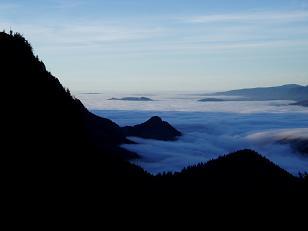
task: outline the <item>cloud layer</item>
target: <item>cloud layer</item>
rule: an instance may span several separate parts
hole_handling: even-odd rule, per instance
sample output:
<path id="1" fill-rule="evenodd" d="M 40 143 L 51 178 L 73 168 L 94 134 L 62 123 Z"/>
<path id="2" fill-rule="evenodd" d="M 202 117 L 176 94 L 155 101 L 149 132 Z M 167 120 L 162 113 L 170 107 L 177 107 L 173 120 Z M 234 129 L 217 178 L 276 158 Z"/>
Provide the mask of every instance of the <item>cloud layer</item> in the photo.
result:
<path id="1" fill-rule="evenodd" d="M 187 166 L 201 162 L 205 162 L 218 156 L 238 150 L 247 148 L 254 149 L 290 172 L 294 174 L 308 170 L 308 157 L 305 157 L 291 148 L 291 146 L 285 143 L 278 143 L 279 139 L 290 138 L 307 138 L 308 130 L 308 109 L 300 107 L 288 106 L 286 101 L 252 102 L 205 103 L 198 102 L 199 112 L 194 104 L 194 100 L 186 101 L 182 99 L 169 99 L 165 102 L 162 98 L 158 105 L 156 101 L 150 102 L 158 110 L 154 111 L 142 109 L 143 102 L 138 108 L 135 103 L 134 110 L 128 109 L 132 106 L 131 102 L 123 102 L 127 103 L 126 107 L 121 106 L 123 110 L 93 110 L 97 114 L 109 118 L 123 126 L 137 124 L 143 122 L 153 115 L 159 115 L 185 134 L 177 142 L 166 142 L 136 138 L 130 138 L 140 144 L 134 145 L 124 145 L 124 147 L 132 151 L 139 153 L 143 158 L 135 162 L 154 174 L 165 171 L 178 171 Z M 184 110 L 180 111 L 171 111 L 167 109 L 167 105 L 172 105 L 172 101 L 176 104 L 179 100 L 178 110 L 181 104 Z M 112 109 L 111 105 L 107 102 L 104 107 L 101 103 L 99 108 Z M 97 99 L 102 96 L 92 96 Z"/>

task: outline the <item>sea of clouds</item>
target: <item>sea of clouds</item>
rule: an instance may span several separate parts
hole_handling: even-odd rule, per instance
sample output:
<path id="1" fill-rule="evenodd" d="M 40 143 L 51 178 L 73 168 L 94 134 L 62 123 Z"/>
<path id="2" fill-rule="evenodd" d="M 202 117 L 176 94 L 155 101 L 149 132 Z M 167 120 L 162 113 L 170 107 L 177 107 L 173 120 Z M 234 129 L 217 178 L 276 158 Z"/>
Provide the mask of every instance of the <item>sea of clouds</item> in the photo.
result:
<path id="1" fill-rule="evenodd" d="M 168 142 L 130 137 L 139 144 L 123 145 L 124 148 L 138 153 L 142 158 L 134 162 L 154 174 L 166 171 L 179 171 L 187 166 L 201 162 L 205 162 L 218 156 L 242 149 L 249 148 L 259 152 L 283 168 L 294 174 L 301 172 L 308 171 L 308 158 L 292 149 L 289 144 L 276 142 L 285 138 L 308 138 L 308 108 L 297 106 L 290 106 L 291 101 L 260 101 L 242 102 L 238 101 L 230 102 L 198 102 L 201 96 L 191 95 L 150 95 L 157 101 L 149 102 L 109 101 L 110 96 L 102 94 L 77 95 L 92 111 L 98 115 L 111 119 L 122 126 L 138 124 L 143 122 L 155 115 L 159 116 L 170 123 L 184 134 L 176 142 Z"/>

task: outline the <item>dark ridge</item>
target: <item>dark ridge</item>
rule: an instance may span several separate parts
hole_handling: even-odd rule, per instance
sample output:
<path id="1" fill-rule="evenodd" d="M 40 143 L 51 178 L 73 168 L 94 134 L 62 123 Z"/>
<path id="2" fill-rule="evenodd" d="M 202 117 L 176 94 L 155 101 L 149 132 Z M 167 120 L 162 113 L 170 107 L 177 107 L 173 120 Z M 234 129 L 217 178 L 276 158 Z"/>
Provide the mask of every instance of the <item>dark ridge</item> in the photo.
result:
<path id="1" fill-rule="evenodd" d="M 122 98 L 111 98 L 107 100 L 112 100 L 127 101 L 154 101 L 150 98 L 144 97 L 126 97 Z"/>
<path id="2" fill-rule="evenodd" d="M 304 101 L 300 101 L 295 103 L 289 104 L 291 105 L 295 105 L 299 106 L 308 107 L 308 100 L 302 100 Z"/>
<path id="3" fill-rule="evenodd" d="M 160 140 L 169 141 L 176 140 L 179 136 L 183 135 L 181 133 L 173 127 L 167 122 L 162 120 L 159 116 L 154 116 L 147 121 L 139 125 L 123 127 L 122 129 L 123 133 L 127 136 L 134 136 L 149 139 L 156 139 Z"/>
<path id="4" fill-rule="evenodd" d="M 205 98 L 198 101 L 201 102 L 222 102 L 227 101 L 227 100 L 215 98 Z"/>
<path id="5" fill-rule="evenodd" d="M 300 180 L 256 152 L 249 150 L 242 150 L 219 158 L 208 162 L 185 168 L 182 172 L 172 174 L 170 173 L 158 175 L 162 179 L 166 178 L 164 183 L 167 190 L 171 188 L 178 187 L 178 190 L 200 190 L 206 192 L 271 192 L 275 191 L 286 192 L 293 192 L 300 191 L 301 184 Z M 180 183 L 176 186 L 174 182 Z"/>

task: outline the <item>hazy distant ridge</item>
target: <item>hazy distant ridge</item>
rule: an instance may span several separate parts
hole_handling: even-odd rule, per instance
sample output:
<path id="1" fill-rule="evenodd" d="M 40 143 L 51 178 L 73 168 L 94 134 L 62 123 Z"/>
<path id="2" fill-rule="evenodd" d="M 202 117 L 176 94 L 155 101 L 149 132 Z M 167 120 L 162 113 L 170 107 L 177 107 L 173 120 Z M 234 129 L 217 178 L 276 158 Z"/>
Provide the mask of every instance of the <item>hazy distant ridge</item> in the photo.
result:
<path id="1" fill-rule="evenodd" d="M 220 95 L 229 96 L 240 96 L 242 97 L 246 100 L 291 100 L 300 101 L 307 100 L 308 98 L 308 86 L 303 86 L 295 84 L 290 84 L 286 85 L 273 87 L 269 87 L 251 88 L 234 90 L 209 94 L 206 95 L 216 96 Z"/>

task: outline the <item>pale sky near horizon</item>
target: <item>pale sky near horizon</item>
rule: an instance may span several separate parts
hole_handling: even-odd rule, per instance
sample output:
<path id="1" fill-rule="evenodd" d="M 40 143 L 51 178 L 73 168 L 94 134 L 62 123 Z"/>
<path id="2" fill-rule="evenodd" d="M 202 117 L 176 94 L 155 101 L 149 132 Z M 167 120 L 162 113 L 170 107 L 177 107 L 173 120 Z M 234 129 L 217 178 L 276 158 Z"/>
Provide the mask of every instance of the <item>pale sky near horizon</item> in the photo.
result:
<path id="1" fill-rule="evenodd" d="M 308 85 L 308 0 L 107 0 L 47 0 L 43 1 L 33 0 L 0 0 L 0 29 L 12 30 L 23 34 L 31 42 L 35 52 L 44 62 L 49 70 L 67 87 L 74 91 L 96 92 L 107 91 L 211 91 L 249 87 L 279 85 L 291 83 Z"/>

